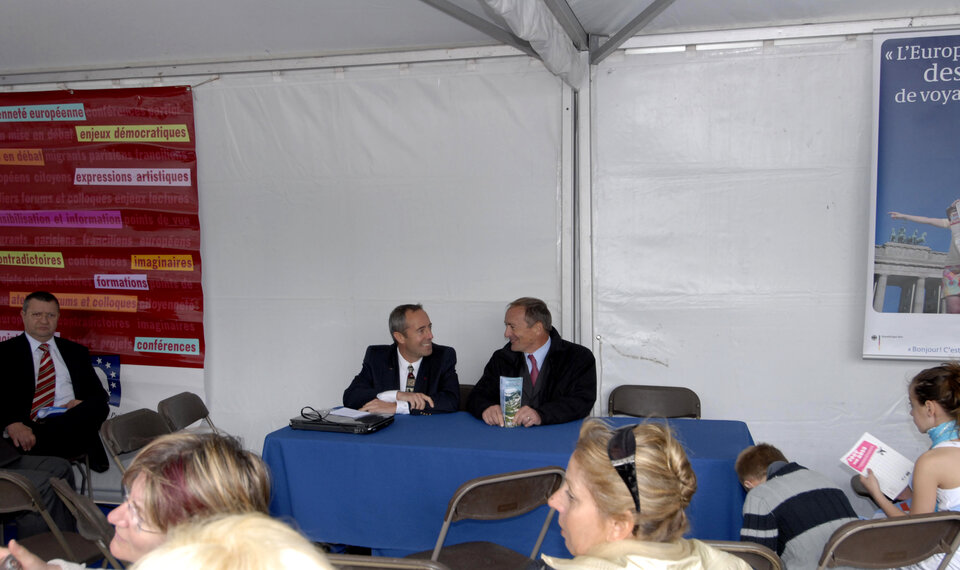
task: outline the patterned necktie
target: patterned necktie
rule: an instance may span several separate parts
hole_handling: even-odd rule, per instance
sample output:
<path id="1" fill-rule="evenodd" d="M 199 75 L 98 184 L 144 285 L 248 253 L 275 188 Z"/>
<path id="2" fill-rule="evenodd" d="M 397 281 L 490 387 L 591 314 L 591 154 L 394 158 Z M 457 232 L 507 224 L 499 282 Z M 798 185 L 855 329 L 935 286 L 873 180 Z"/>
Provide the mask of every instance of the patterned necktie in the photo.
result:
<path id="1" fill-rule="evenodd" d="M 55 368 L 49 351 L 49 347 L 47 343 L 43 343 L 38 347 L 42 352 L 40 363 L 37 383 L 31 411 L 31 418 L 35 420 L 39 408 L 52 406 L 54 402 L 55 388 Z"/>
<path id="2" fill-rule="evenodd" d="M 530 375 L 532 384 L 535 386 L 539 375 L 539 371 L 535 357 L 533 354 L 529 354 L 528 359 L 530 360 L 531 366 Z"/>
<path id="3" fill-rule="evenodd" d="M 412 365 L 408 365 L 407 369 L 408 373 L 406 383 L 406 392 L 413 392 L 414 390 L 415 382 L 414 369 Z"/>

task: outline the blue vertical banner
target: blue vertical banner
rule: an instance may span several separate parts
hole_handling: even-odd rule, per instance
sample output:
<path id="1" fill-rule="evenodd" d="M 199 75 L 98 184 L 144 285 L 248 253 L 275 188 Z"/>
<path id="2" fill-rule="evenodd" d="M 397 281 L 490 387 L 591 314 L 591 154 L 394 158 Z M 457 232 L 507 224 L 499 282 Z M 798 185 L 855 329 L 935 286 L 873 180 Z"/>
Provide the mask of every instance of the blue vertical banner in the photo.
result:
<path id="1" fill-rule="evenodd" d="M 863 349 L 863 357 L 942 360 L 960 359 L 960 161 L 960 30 L 923 33 L 876 34 L 874 41 L 874 93 L 875 109 L 870 230 Z"/>

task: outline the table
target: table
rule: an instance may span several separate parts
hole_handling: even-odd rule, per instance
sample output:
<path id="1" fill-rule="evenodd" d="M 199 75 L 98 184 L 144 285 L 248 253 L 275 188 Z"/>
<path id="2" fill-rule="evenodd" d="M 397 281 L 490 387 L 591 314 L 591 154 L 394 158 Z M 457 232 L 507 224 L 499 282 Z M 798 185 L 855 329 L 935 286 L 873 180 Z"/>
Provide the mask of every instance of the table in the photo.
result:
<path id="1" fill-rule="evenodd" d="M 465 412 L 427 416 L 397 416 L 394 424 L 375 434 L 360 435 L 294 430 L 287 427 L 266 435 L 262 456 L 270 467 L 273 480 L 271 514 L 291 521 L 313 541 L 371 547 L 380 555 L 400 555 L 434 548 L 449 499 L 461 483 L 479 476 L 551 465 L 565 467 L 577 440 L 581 422 L 531 428 L 503 428 L 488 426 Z M 738 452 L 754 442 L 745 423 L 735 421 L 679 419 L 669 421 L 688 453 L 698 480 L 698 489 L 687 512 L 691 522 L 691 536 L 706 539 L 738 540 L 744 494 L 733 467 Z M 461 521 L 452 525 L 445 544 L 486 539 L 529 554 L 547 512 L 546 507 L 508 521 Z M 555 517 L 542 549 L 545 554 L 569 557 Z M 639 422 L 639 418 L 606 418 L 615 426 Z"/>

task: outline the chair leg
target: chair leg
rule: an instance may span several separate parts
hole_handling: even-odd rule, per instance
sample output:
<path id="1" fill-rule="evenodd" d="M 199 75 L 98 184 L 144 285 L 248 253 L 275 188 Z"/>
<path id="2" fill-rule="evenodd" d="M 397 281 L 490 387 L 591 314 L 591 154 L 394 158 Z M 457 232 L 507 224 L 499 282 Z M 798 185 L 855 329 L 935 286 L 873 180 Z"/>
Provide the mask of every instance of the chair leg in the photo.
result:
<path id="1" fill-rule="evenodd" d="M 80 494 L 86 494 L 92 500 L 94 499 L 92 487 L 91 472 L 88 454 L 83 456 L 76 458 L 71 461 L 72 465 L 75 465 L 80 473 L 81 480 L 80 485 Z"/>
<path id="2" fill-rule="evenodd" d="M 87 496 L 93 501 L 94 497 L 92 487 L 92 481 L 89 457 L 89 455 L 84 455 L 84 468 L 85 472 L 84 479 L 84 484 Z"/>
<path id="3" fill-rule="evenodd" d="M 533 550 L 529 558 L 535 561 L 546 535 L 553 517 L 556 510 L 551 507 L 548 512 L 544 525 L 543 525 Z"/>

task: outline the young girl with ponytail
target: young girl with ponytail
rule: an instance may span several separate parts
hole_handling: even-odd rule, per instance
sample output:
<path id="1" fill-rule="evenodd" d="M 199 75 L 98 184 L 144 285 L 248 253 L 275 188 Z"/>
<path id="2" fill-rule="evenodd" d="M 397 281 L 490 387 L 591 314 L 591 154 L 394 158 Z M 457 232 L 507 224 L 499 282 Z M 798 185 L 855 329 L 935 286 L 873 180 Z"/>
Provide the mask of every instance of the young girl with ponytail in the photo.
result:
<path id="1" fill-rule="evenodd" d="M 948 510 L 960 511 L 960 437 L 957 423 L 960 418 L 960 362 L 949 362 L 920 372 L 911 380 L 908 390 L 911 408 L 911 416 L 918 430 L 931 438 L 931 448 L 918 458 L 914 467 L 912 483 L 899 498 L 912 498 L 910 514 L 922 514 Z M 868 475 L 860 478 L 874 500 L 889 517 L 906 515 L 881 492 L 875 475 L 868 471 Z M 939 558 L 943 555 L 939 555 L 927 560 L 917 567 L 937 568 L 933 558 Z M 954 556 L 948 568 L 960 568 L 960 557 Z"/>

